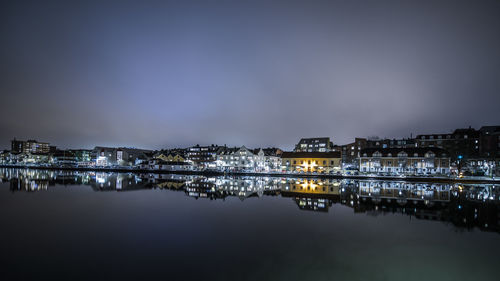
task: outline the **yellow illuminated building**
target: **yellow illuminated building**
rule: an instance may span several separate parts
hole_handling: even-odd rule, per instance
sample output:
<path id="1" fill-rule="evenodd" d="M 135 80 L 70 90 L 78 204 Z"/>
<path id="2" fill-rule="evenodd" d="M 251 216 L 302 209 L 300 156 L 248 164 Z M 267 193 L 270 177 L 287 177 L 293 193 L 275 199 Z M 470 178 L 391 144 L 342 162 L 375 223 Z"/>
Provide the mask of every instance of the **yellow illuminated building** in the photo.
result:
<path id="1" fill-rule="evenodd" d="M 284 152 L 282 155 L 282 165 L 283 169 L 289 171 L 309 173 L 329 173 L 339 171 L 341 170 L 341 152 Z"/>

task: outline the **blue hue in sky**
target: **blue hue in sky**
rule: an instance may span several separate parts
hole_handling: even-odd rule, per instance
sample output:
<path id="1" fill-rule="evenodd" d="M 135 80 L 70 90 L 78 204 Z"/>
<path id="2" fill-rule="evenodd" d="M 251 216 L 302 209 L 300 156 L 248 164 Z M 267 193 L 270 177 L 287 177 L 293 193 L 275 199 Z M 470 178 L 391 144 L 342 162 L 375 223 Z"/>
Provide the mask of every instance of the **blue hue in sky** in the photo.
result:
<path id="1" fill-rule="evenodd" d="M 349 143 L 357 136 L 408 137 L 412 134 L 445 132 L 460 127 L 500 124 L 500 3 L 495 1 L 160 1 L 3 1 L 0 5 L 0 88 L 2 107 L 0 114 L 0 147 L 8 147 L 11 138 L 34 138 L 68 148 L 102 145 L 160 148 L 213 143 L 254 147 L 275 146 L 289 149 L 302 137 L 331 136 L 336 144 Z"/>

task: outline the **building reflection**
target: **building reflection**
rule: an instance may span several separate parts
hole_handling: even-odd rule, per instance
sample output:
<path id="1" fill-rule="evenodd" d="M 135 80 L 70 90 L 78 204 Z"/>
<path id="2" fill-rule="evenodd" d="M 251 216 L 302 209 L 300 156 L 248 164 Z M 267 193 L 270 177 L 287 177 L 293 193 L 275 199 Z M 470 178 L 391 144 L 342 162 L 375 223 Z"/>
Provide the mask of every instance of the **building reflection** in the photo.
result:
<path id="1" fill-rule="evenodd" d="M 340 198 L 340 191 L 342 182 L 338 180 L 308 179 L 285 179 L 281 181 L 281 197 L 292 197 L 299 209 L 304 210 L 323 212 L 327 212 L 334 202 L 339 202 Z"/>
<path id="2" fill-rule="evenodd" d="M 11 192 L 29 192 L 44 191 L 59 185 L 73 185 L 90 186 L 95 192 L 114 191 L 120 192 L 149 189 L 157 189 L 183 192 L 188 196 L 196 199 L 225 200 L 229 198 L 237 198 L 242 201 L 251 198 L 259 198 L 267 196 L 279 196 L 293 200 L 299 210 L 322 212 L 328 212 L 336 205 L 349 207 L 356 213 L 374 216 L 393 214 L 408 216 L 409 220 L 431 220 L 449 223 L 461 230 L 478 228 L 484 231 L 500 232 L 500 185 L 470 185 L 427 183 L 412 183 L 396 181 L 317 179 L 302 179 L 267 177 L 211 177 L 187 175 L 112 173 L 18 169 L 0 169 L 0 181 L 9 183 Z"/>

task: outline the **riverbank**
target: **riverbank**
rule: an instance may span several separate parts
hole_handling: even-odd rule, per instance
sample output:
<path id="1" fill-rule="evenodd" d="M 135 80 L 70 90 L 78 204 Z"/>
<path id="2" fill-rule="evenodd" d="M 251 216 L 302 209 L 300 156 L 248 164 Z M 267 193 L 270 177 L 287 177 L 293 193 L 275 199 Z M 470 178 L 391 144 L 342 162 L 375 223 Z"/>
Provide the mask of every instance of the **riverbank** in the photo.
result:
<path id="1" fill-rule="evenodd" d="M 26 169 L 49 170 L 75 171 L 100 172 L 134 173 L 167 174 L 196 175 L 209 176 L 247 176 L 270 177 L 304 178 L 341 179 L 370 180 L 391 180 L 396 181 L 419 182 L 453 183 L 461 183 L 465 184 L 470 183 L 482 183 L 489 184 L 500 183 L 500 179 L 494 179 L 482 177 L 455 178 L 445 177 L 430 177 L 408 176 L 391 176 L 369 175 L 346 175 L 324 174 L 309 174 L 279 173 L 280 172 L 272 173 L 228 172 L 214 171 L 199 171 L 155 170 L 120 167 L 122 168 L 84 167 L 66 167 L 44 166 L 7 165 L 0 165 L 0 168 L 19 168 Z"/>

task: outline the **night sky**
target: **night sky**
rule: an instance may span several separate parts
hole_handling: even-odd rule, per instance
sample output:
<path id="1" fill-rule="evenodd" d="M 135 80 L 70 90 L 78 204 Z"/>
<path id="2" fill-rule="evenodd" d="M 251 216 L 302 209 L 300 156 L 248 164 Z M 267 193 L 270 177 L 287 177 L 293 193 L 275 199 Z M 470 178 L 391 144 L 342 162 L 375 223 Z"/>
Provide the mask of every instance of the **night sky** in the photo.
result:
<path id="1" fill-rule="evenodd" d="M 245 145 L 249 147 L 276 146 L 288 149 L 302 137 L 330 136 L 336 144 L 349 143 L 357 136 L 408 137 L 412 134 L 450 132 L 453 128 L 500 124 L 500 1 L 282 1 L 140 1 L 1 1 L 0 3 L 0 87 L 1 99 L 0 122 L 0 148 L 8 148 L 11 138 L 34 138 L 66 148 L 91 147 L 101 145 L 157 148 L 209 144 Z"/>

